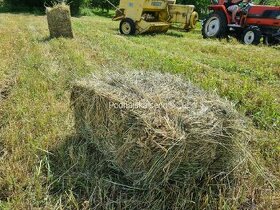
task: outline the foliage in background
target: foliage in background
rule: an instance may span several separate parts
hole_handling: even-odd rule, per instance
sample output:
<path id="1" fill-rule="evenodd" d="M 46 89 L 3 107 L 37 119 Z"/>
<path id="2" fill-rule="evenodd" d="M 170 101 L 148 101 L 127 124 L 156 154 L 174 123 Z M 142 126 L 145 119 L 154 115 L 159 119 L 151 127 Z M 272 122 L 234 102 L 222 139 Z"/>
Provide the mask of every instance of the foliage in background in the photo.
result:
<path id="1" fill-rule="evenodd" d="M 259 4 L 268 5 L 275 5 L 279 6 L 280 5 L 280 1 L 278 0 L 259 0 L 258 2 Z"/>
<path id="2" fill-rule="evenodd" d="M 110 2 L 109 4 L 108 1 L 104 0 L 87 0 L 88 3 L 86 4 L 90 7 L 97 8 L 99 8 L 103 10 L 107 10 L 108 13 L 109 9 L 114 9 L 114 6 L 118 7 L 120 0 L 109 0 Z"/>
<path id="3" fill-rule="evenodd" d="M 197 11 L 201 14 L 205 14 L 207 13 L 207 9 L 211 2 L 210 0 L 177 0 L 176 2 L 177 4 L 190 5 L 195 5 Z M 108 1 L 104 0 L 84 0 L 88 3 L 86 4 L 88 7 L 99 8 L 105 10 L 114 9 L 112 5 L 118 6 L 119 4 L 119 0 L 108 0 L 113 4 L 108 3 Z M 274 5 L 278 5 L 280 4 L 279 0 L 257 0 L 253 2 L 256 4 L 263 4 Z"/>
<path id="4" fill-rule="evenodd" d="M 102 11 L 110 12 L 109 11 L 110 9 L 114 9 L 114 6 L 118 6 L 120 0 L 109 0 L 110 2 L 109 4 L 107 0 L 65 0 L 71 7 L 71 12 L 74 16 L 75 15 L 79 13 L 81 7 L 86 8 L 95 8 L 102 9 Z M 51 6 L 53 2 L 60 2 L 63 0 L 2 0 L 6 3 L 5 4 L 9 6 L 8 8 L 11 8 L 11 10 L 22 11 L 24 7 L 25 9 L 23 10 L 28 10 L 36 8 L 39 8 L 42 12 L 44 8 L 44 4 L 45 5 Z M 207 14 L 207 8 L 210 4 L 210 0 L 177 0 L 177 4 L 191 5 L 195 5 L 197 11 L 201 14 Z M 259 4 L 280 5 L 280 4 L 279 0 L 256 0 L 254 3 Z"/>
<path id="5" fill-rule="evenodd" d="M 9 6 L 13 9 L 16 10 L 19 8 L 25 8 L 23 7 L 32 8 L 39 8 L 43 10 L 44 8 L 44 6 L 50 6 L 57 2 L 61 2 L 61 0 L 4 0 L 5 4 Z M 75 15 L 79 13 L 79 9 L 85 2 L 85 0 L 65 0 L 66 3 L 70 5 L 72 14 Z"/>
<path id="6" fill-rule="evenodd" d="M 177 0 L 178 5 L 179 4 L 190 5 L 195 5 L 196 9 L 196 11 L 200 13 L 201 15 L 201 13 L 205 13 L 206 10 L 210 3 L 210 0 L 197 0 L 199 1 L 195 0 Z"/>
<path id="7" fill-rule="evenodd" d="M 109 0 L 110 2 L 109 4 L 108 1 L 104 0 L 85 0 L 87 1 L 87 5 L 94 8 L 101 8 L 102 10 L 106 10 L 113 9 L 113 8 L 112 4 L 118 7 L 120 0 Z M 208 5 L 210 4 L 210 0 L 177 0 L 177 3 L 180 4 L 191 5 L 195 5 L 198 12 L 199 11 L 200 13 L 206 10 Z"/>

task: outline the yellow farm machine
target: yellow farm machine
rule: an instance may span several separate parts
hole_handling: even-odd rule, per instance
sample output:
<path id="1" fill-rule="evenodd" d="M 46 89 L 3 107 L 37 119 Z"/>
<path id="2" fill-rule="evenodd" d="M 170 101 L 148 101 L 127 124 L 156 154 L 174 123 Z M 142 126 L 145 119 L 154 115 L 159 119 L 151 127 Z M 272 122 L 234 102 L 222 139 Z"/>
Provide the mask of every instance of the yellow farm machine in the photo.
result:
<path id="1" fill-rule="evenodd" d="M 118 9 L 116 10 L 116 14 L 113 20 L 120 20 L 120 33 L 127 35 L 140 34 L 150 32 L 167 32 L 171 25 L 176 23 L 182 26 L 183 29 L 188 30 L 194 29 L 198 20 L 198 14 L 195 10 L 194 5 L 180 5 L 176 4 L 176 0 L 120 0 L 120 4 Z"/>

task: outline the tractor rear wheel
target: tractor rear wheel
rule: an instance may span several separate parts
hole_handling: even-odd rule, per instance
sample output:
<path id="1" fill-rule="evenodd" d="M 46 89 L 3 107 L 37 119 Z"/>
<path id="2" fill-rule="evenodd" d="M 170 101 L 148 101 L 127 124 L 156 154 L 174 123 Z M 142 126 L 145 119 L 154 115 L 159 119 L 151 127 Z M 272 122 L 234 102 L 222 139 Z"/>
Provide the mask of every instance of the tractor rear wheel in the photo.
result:
<path id="1" fill-rule="evenodd" d="M 120 28 L 120 33 L 126 35 L 134 35 L 136 32 L 136 27 L 135 23 L 132 19 L 128 18 L 123 19 L 120 23 L 119 30 Z"/>
<path id="2" fill-rule="evenodd" d="M 272 32 L 271 30 L 272 34 L 267 34 L 269 35 L 264 36 L 263 43 L 268 46 L 272 46 L 280 44 L 280 39 L 279 35 L 277 39 L 277 37 L 273 37 L 272 33 L 273 34 L 280 33 L 280 29 L 276 30 L 272 30 Z"/>
<path id="3" fill-rule="evenodd" d="M 203 38 L 224 38 L 226 37 L 228 33 L 227 24 L 227 20 L 225 14 L 221 11 L 216 11 L 212 13 L 204 20 L 202 28 L 202 32 Z"/>
<path id="4" fill-rule="evenodd" d="M 273 46 L 279 44 L 280 44 L 280 42 L 276 39 L 271 36 L 265 36 L 263 40 L 263 43 L 268 46 Z"/>
<path id="5" fill-rule="evenodd" d="M 243 32 L 241 36 L 240 41 L 245 44 L 250 45 L 250 44 L 257 45 L 259 44 L 262 36 L 262 34 L 259 28 L 255 26 L 251 26 L 247 28 L 243 31 Z"/>

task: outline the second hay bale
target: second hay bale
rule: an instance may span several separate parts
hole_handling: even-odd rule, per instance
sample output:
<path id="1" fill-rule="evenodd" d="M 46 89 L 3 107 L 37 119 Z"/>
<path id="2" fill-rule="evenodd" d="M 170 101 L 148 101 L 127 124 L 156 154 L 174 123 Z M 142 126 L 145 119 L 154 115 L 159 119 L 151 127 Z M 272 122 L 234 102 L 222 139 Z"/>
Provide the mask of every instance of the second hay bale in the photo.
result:
<path id="1" fill-rule="evenodd" d="M 51 8 L 52 7 L 47 7 L 46 10 L 48 25 L 50 33 L 50 37 L 53 38 L 65 37 L 66 38 L 72 38 L 74 37 L 72 27 L 71 20 L 70 7 L 64 3 L 60 4 L 58 4 Z"/>

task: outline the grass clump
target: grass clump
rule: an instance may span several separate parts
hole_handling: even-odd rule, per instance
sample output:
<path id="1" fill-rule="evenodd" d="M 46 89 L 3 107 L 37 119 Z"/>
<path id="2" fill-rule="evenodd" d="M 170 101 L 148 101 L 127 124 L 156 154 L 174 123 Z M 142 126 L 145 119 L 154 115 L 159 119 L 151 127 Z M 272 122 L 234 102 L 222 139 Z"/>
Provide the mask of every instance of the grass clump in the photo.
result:
<path id="1" fill-rule="evenodd" d="M 136 209 L 136 205 L 143 209 L 178 209 L 203 208 L 206 202 L 209 209 L 218 209 L 219 205 L 232 207 L 237 207 L 245 201 L 249 188 L 246 184 L 247 165 L 250 160 L 250 155 L 247 149 L 247 145 L 249 141 L 246 122 L 234 109 L 231 104 L 215 95 L 207 93 L 177 77 L 168 74 L 140 72 L 133 71 L 128 73 L 114 73 L 96 74 L 88 79 L 81 80 L 73 87 L 72 100 L 75 112 L 76 126 L 79 135 L 95 144 L 106 160 L 121 172 L 127 181 L 120 184 L 138 192 L 139 199 L 130 209 Z"/>

